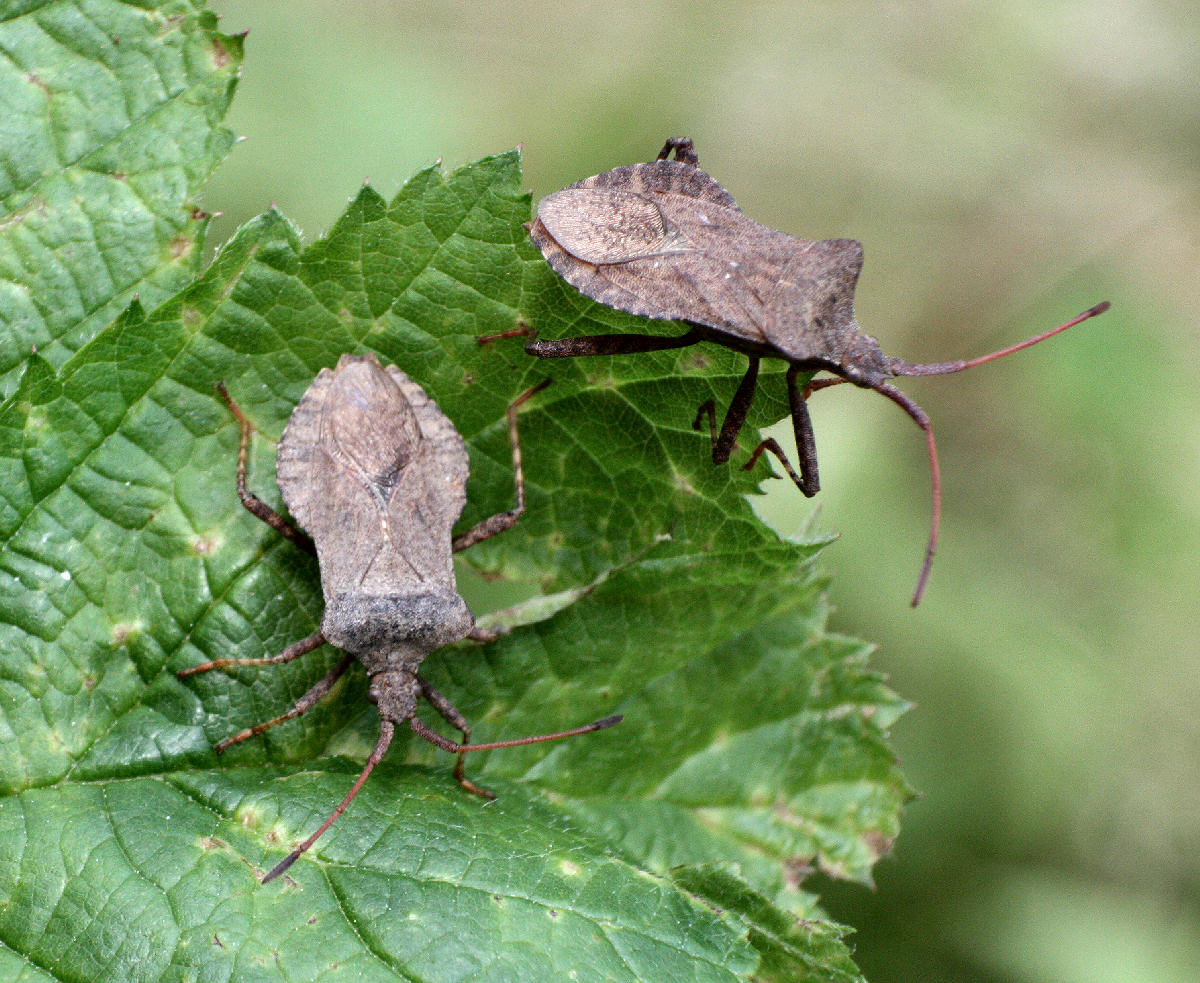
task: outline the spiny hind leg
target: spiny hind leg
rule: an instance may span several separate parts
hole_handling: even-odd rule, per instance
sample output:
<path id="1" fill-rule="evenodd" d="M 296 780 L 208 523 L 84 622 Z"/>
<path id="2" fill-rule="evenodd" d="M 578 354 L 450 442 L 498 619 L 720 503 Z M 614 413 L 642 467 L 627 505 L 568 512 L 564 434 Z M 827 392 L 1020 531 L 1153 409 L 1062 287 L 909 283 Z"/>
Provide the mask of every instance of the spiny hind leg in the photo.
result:
<path id="1" fill-rule="evenodd" d="M 457 553 L 512 528 L 525 512 L 525 487 L 517 418 L 518 409 L 527 400 L 550 384 L 551 380 L 546 379 L 519 395 L 507 408 L 507 421 L 511 447 L 515 494 L 515 504 L 513 508 L 488 517 L 452 540 L 452 551 Z M 476 640 L 483 641 L 492 640 L 488 635 L 476 635 L 473 630 L 472 637 Z"/>

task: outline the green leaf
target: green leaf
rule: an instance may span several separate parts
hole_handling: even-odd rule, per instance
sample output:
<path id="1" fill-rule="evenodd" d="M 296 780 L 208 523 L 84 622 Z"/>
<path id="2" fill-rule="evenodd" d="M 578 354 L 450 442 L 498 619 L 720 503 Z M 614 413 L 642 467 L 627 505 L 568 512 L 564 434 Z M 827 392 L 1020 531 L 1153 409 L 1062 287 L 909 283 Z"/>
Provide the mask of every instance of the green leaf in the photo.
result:
<path id="1" fill-rule="evenodd" d="M 903 706 L 866 667 L 864 645 L 825 634 L 821 583 L 810 564 L 820 542 L 785 542 L 758 521 L 746 500 L 755 476 L 710 464 L 708 438 L 690 429 L 696 404 L 729 398 L 743 367 L 719 349 L 546 364 L 524 356 L 519 337 L 480 346 L 476 338 L 529 322 L 547 334 L 646 327 L 575 295 L 547 269 L 521 228 L 531 213 L 515 152 L 446 173 L 432 167 L 416 175 L 390 203 L 364 188 L 327 236 L 305 248 L 286 219 L 271 211 L 242 228 L 195 283 L 156 307 L 135 303 L 60 367 L 32 356 L 0 415 L 0 954 L 29 979 L 293 979 L 697 980 L 854 978 L 841 933 L 797 885 L 810 865 L 863 881 L 892 838 L 907 790 L 882 737 Z M 427 660 L 424 671 L 466 714 L 479 741 L 551 731 L 622 711 L 622 726 L 571 741 L 472 755 L 468 773 L 500 795 L 487 805 L 454 784 L 446 754 L 402 736 L 350 808 L 283 879 L 263 887 L 254 877 L 316 828 L 348 790 L 379 730 L 361 672 L 351 671 L 313 711 L 215 757 L 212 743 L 284 710 L 340 658 L 327 647 L 285 667 L 228 669 L 178 681 L 174 671 L 217 657 L 269 655 L 315 630 L 322 610 L 316 563 L 242 509 L 233 488 L 239 429 L 213 387 L 222 379 L 258 429 L 249 461 L 251 487 L 274 504 L 273 442 L 318 369 L 365 349 L 401 366 L 441 404 L 469 442 L 472 470 L 462 528 L 513 503 L 505 408 L 520 391 L 548 376 L 555 381 L 520 411 L 529 511 L 514 529 L 462 555 L 482 573 L 520 583 L 534 598 L 502 617 L 517 627 L 494 644 L 449 646 Z M 783 413 L 781 402 L 762 401 L 755 422 Z"/>
<path id="2" fill-rule="evenodd" d="M 520 786 L 505 788 L 503 800 L 483 811 L 443 775 L 387 766 L 355 802 L 355 835 L 337 837 L 325 862 L 275 890 L 259 888 L 249 865 L 274 849 L 271 832 L 311 823 L 350 776 L 349 768 L 280 780 L 275 769 L 231 769 L 30 791 L 0 804 L 0 834 L 25 860 L 5 870 L 4 943 L 56 979 L 129 980 L 175 978 L 462 979 L 650 979 L 735 980 L 756 962 L 737 923 L 617 858 L 572 831 Z M 406 794 L 395 800 L 387 789 L 400 781 Z M 83 912 L 89 913 L 93 929 L 79 932 Z"/>
<path id="3" fill-rule="evenodd" d="M 232 145 L 233 135 L 220 125 L 233 93 L 241 61 L 242 39 L 216 33 L 216 16 L 185 0 L 139 4 L 45 1 L 9 4 L 0 26 L 0 49 L 6 54 L 0 69 L 0 158 L 6 163 L 0 175 L 0 392 L 11 393 L 18 368 L 34 348 L 58 366 L 139 295 L 146 307 L 156 306 L 188 283 L 199 269 L 207 217 L 196 205 L 196 193 Z"/>
<path id="4" fill-rule="evenodd" d="M 862 979 L 842 942 L 844 931 L 838 926 L 809 919 L 799 921 L 772 905 L 770 901 L 747 886 L 734 867 L 723 863 L 706 863 L 675 868 L 671 873 L 675 881 L 746 925 L 752 943 L 762 957 L 754 979 L 784 983 L 818 982 L 856 983 Z"/>
<path id="5" fill-rule="evenodd" d="M 870 883 L 871 866 L 888 851 L 897 832 L 896 801 L 903 788 L 881 733 L 906 707 L 866 668 L 863 644 L 820 634 L 820 617 L 805 621 L 791 612 L 770 616 L 760 625 L 736 635 L 654 680 L 632 702 L 631 723 L 622 736 L 656 751 L 636 772 L 613 770 L 605 794 L 572 804 L 577 814 L 660 871 L 719 859 L 736 863 L 758 888 L 800 917 L 820 916 L 812 898 L 797 892 L 797 871 L 788 864 L 798 859 L 833 876 Z M 668 839 L 659 834 L 664 827 L 673 831 Z"/>

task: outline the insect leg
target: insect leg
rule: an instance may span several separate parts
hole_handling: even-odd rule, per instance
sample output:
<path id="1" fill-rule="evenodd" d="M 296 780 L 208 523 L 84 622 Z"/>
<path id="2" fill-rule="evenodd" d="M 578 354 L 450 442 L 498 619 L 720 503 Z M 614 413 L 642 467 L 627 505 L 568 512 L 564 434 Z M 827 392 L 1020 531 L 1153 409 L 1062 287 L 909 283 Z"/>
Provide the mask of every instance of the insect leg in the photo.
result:
<path id="1" fill-rule="evenodd" d="M 326 642 L 323 632 L 319 631 L 287 647 L 275 656 L 263 658 L 226 658 L 209 661 L 177 672 L 177 677 L 181 679 L 197 673 L 233 666 L 258 666 L 277 665 L 287 663 L 318 648 Z"/>
<path id="2" fill-rule="evenodd" d="M 258 518 L 307 551 L 315 554 L 315 548 L 310 538 L 285 518 L 248 490 L 246 478 L 248 454 L 253 425 L 229 394 L 223 382 L 218 382 L 217 387 L 231 411 L 239 421 L 241 430 L 237 470 L 237 492 L 244 507 Z"/>
<path id="3" fill-rule="evenodd" d="M 674 151 L 676 161 L 698 168 L 698 157 L 694 149 L 693 141 L 689 138 L 677 137 L 668 138 L 663 148 L 657 156 L 658 161 L 667 159 L 672 151 Z"/>
<path id="4" fill-rule="evenodd" d="M 693 424 L 693 430 L 699 430 L 701 421 L 707 414 L 709 421 L 709 428 L 712 441 L 712 459 L 715 465 L 726 464 L 729 460 L 751 404 L 756 386 L 759 363 L 759 356 L 749 356 L 749 367 L 731 401 L 719 434 L 716 433 L 715 420 L 715 404 L 711 400 L 701 405 Z"/>
<path id="5" fill-rule="evenodd" d="M 312 835 L 262 878 L 262 883 L 267 883 L 284 873 L 304 852 L 308 850 L 345 810 L 364 784 L 375 766 L 381 761 L 391 742 L 394 732 L 394 724 L 386 720 L 382 720 L 380 736 L 363 769 L 350 791 L 323 825 Z"/>
<path id="6" fill-rule="evenodd" d="M 813 381 L 811 379 L 802 392 L 802 396 L 806 401 L 812 393 L 833 386 L 847 383 L 850 381 L 841 377 L 833 377 L 831 378 L 824 378 Z"/>
<path id="7" fill-rule="evenodd" d="M 458 552 L 509 529 L 517 522 L 525 510 L 525 492 L 522 460 L 518 433 L 517 412 L 520 405 L 550 384 L 551 380 L 547 379 L 518 396 L 507 408 L 507 418 L 512 454 L 516 503 L 513 508 L 485 519 L 452 540 L 452 551 Z"/>
<path id="8" fill-rule="evenodd" d="M 316 684 L 296 701 L 288 711 L 272 719 L 250 727 L 214 745 L 213 751 L 220 753 L 234 745 L 264 732 L 270 728 L 304 714 L 329 692 L 333 686 L 354 660 L 353 656 L 347 655 L 336 665 Z"/>
<path id="9" fill-rule="evenodd" d="M 444 720 L 463 734 L 461 746 L 468 746 L 470 742 L 470 727 L 460 711 L 442 694 L 428 683 L 420 674 L 415 674 L 423 696 Z M 495 799 L 495 794 L 474 784 L 465 775 L 465 751 L 459 751 L 453 773 L 455 780 L 466 790 L 489 800 Z"/>
<path id="10" fill-rule="evenodd" d="M 680 336 L 670 337 L 627 334 L 610 334 L 548 340 L 538 340 L 527 343 L 524 350 L 529 354 L 542 358 L 629 354 L 655 351 L 686 347 L 703 340 L 702 334 L 695 328 Z"/>
<path id="11" fill-rule="evenodd" d="M 770 451 L 779 461 L 791 479 L 806 497 L 813 497 L 819 490 L 819 477 L 814 435 L 805 397 L 808 390 L 801 391 L 796 384 L 796 378 L 801 370 L 795 366 L 790 366 L 787 375 L 787 388 L 797 452 L 799 456 L 800 474 L 796 474 L 778 443 L 772 438 L 765 439 L 757 447 L 744 467 L 747 471 L 752 468 L 763 451 Z"/>
<path id="12" fill-rule="evenodd" d="M 510 633 L 510 628 L 495 629 L 482 627 L 476 624 L 465 637 L 470 640 L 479 643 L 487 643 L 495 641 L 499 638 Z"/>
<path id="13" fill-rule="evenodd" d="M 519 322 L 518 327 L 504 331 L 491 334 L 478 336 L 476 340 L 480 346 L 484 346 L 494 341 L 507 339 L 514 337 L 526 337 L 534 333 L 531 327 L 523 322 Z"/>

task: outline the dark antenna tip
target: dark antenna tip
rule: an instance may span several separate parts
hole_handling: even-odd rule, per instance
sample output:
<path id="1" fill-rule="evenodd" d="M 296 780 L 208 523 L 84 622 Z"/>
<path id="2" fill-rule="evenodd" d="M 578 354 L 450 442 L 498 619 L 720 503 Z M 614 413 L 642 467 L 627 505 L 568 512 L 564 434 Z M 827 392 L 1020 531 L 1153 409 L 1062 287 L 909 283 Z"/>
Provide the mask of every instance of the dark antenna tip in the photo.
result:
<path id="1" fill-rule="evenodd" d="M 288 870 L 300 856 L 303 851 L 298 849 L 290 854 L 282 861 L 273 868 L 262 878 L 261 883 L 265 884 L 277 878 Z"/>
<path id="2" fill-rule="evenodd" d="M 923 598 L 927 585 L 931 571 L 934 552 L 927 550 L 925 558 L 918 579 L 910 604 L 914 608 L 918 606 Z"/>

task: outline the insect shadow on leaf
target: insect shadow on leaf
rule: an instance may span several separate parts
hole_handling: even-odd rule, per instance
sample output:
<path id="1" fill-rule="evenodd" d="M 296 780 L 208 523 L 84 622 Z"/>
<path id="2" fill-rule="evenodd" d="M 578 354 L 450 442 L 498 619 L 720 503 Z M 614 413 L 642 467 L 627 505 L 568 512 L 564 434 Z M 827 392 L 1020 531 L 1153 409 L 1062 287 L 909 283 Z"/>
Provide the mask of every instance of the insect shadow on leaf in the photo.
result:
<path id="1" fill-rule="evenodd" d="M 750 363 L 718 431 L 713 401 L 701 405 L 692 428 L 699 430 L 707 417 L 714 464 L 728 463 L 756 389 L 760 358 L 780 358 L 787 362 L 786 384 L 799 464 L 798 474 L 774 438 L 761 441 L 744 467 L 750 469 L 765 450 L 774 455 L 803 494 L 810 497 L 820 490 L 815 442 L 806 400 L 813 391 L 846 382 L 877 391 L 899 405 L 925 433 L 931 478 L 932 500 L 930 534 L 911 604 L 916 607 L 924 594 L 938 542 L 941 508 L 940 471 L 932 426 L 923 409 L 888 381 L 894 377 L 951 374 L 1031 346 L 1109 309 L 1104 301 L 1057 327 L 998 351 L 969 360 L 916 364 L 885 355 L 876 340 L 862 331 L 853 314 L 853 296 L 864 258 L 861 243 L 846 238 L 811 242 L 761 225 L 744 216 L 728 192 L 702 171 L 690 138 L 669 138 L 655 161 L 624 166 L 581 181 L 542 199 L 528 231 L 554 271 L 585 295 L 603 304 L 648 318 L 685 321 L 691 329 L 677 337 L 612 334 L 530 341 L 525 351 L 540 358 L 625 354 L 683 348 L 706 340 L 746 354 Z M 799 384 L 799 375 L 825 370 L 837 377 Z"/>
<path id="2" fill-rule="evenodd" d="M 221 383 L 218 387 L 241 426 L 236 489 L 245 508 L 318 558 L 325 606 L 320 630 L 269 658 L 221 658 L 177 672 L 178 677 L 234 666 L 271 666 L 290 662 L 328 642 L 348 654 L 283 714 L 239 732 L 215 745 L 217 753 L 304 713 L 323 698 L 356 659 L 370 679 L 368 698 L 377 706 L 381 721 L 379 739 L 349 792 L 325 822 L 262 879 L 264 884 L 283 874 L 343 813 L 388 749 L 397 725 L 407 724 L 418 736 L 458 756 L 453 775 L 466 790 L 489 799 L 495 797 L 464 776 L 464 757 L 468 752 L 507 748 L 580 735 L 620 723 L 617 714 L 567 731 L 471 745 L 470 728 L 459 710 L 418 673 L 419 666 L 430 652 L 466 637 L 485 643 L 499 634 L 480 628 L 456 588 L 452 556 L 513 526 L 525 510 L 524 482 L 517 423 L 517 408 L 547 384 L 549 380 L 522 393 L 507 409 L 517 504 L 452 537 L 452 528 L 465 506 L 469 461 L 466 445 L 452 423 L 416 383 L 395 366 L 381 367 L 374 355 L 343 355 L 335 370 L 323 369 L 298 403 L 277 449 L 277 480 L 284 501 L 299 529 L 248 490 L 246 478 L 248 450 L 253 426 Z M 463 736 L 459 743 L 432 731 L 415 713 L 419 696 Z"/>

